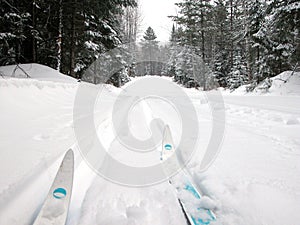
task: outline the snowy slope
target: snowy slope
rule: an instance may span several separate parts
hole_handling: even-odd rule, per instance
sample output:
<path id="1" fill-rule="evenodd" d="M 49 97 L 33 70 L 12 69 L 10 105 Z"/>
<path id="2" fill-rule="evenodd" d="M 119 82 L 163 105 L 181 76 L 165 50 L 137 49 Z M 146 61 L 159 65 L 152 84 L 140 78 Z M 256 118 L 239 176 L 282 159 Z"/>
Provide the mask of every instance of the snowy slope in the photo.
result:
<path id="1" fill-rule="evenodd" d="M 75 153 L 75 168 L 74 187 L 69 216 L 67 224 L 158 224 L 184 224 L 184 219 L 176 200 L 176 194 L 167 182 L 140 188 L 134 188 L 112 183 L 95 174 L 81 158 L 74 133 L 73 108 L 78 86 L 78 82 L 59 81 L 51 70 L 46 67 L 47 81 L 43 81 L 38 77 L 34 79 L 0 79 L 0 122 L 1 126 L 0 133 L 0 224 L 31 224 L 49 189 L 63 155 L 69 148 L 73 148 Z M 192 101 L 197 112 L 200 134 L 198 145 L 198 152 L 188 166 L 201 190 L 212 199 L 214 210 L 218 219 L 217 224 L 229 225 L 276 224 L 297 224 L 300 219 L 299 211 L 300 207 L 300 144 L 299 140 L 300 126 L 300 97 L 297 87 L 300 80 L 298 74 L 285 83 L 272 87 L 267 95 L 258 93 L 249 95 L 224 93 L 226 112 L 226 130 L 220 154 L 210 168 L 204 173 L 200 173 L 200 162 L 211 136 L 212 123 L 211 106 L 205 98 L 205 94 L 193 89 L 184 89 Z M 111 115 L 115 101 L 121 90 L 106 86 L 101 93 L 101 97 L 95 105 L 95 125 L 98 131 L 98 136 L 103 142 L 108 152 L 114 157 L 127 164 L 134 163 L 138 166 L 142 164 L 150 165 L 157 162 L 159 154 L 155 152 L 147 154 L 147 159 L 141 157 L 137 154 L 122 151 L 122 145 L 114 135 Z M 170 125 L 175 137 L 180 137 L 180 119 L 169 105 L 158 100 L 144 100 L 133 109 L 129 119 L 131 126 L 131 131 L 142 138 L 149 136 L 149 123 L 153 117 L 159 117 Z M 87 85 L 87 88 L 96 89 L 101 87 Z M 1 67 L 0 71 L 7 71 L 7 67 Z M 43 71 L 36 73 L 43 77 Z"/>

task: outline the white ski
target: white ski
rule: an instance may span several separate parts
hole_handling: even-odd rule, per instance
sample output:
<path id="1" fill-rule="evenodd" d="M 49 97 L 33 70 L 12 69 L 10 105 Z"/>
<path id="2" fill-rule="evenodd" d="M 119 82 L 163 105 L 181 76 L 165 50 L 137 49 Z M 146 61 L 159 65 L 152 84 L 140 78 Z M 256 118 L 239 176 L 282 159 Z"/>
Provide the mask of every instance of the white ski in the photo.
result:
<path id="1" fill-rule="evenodd" d="M 195 225 L 211 224 L 212 221 L 216 221 L 216 217 L 211 210 L 200 207 L 197 203 L 201 199 L 202 193 L 199 192 L 193 182 L 188 173 L 182 168 L 182 171 L 174 177 L 170 178 L 169 183 L 175 188 L 177 193 L 177 197 L 183 211 L 183 212 L 186 217 L 188 224 Z M 165 173 L 169 175 L 172 170 L 180 168 L 180 160 L 178 160 L 178 156 L 176 154 L 176 149 L 174 145 L 170 129 L 168 125 L 164 128 L 164 134 L 162 144 L 161 160 L 165 162 L 163 166 Z"/>
<path id="2" fill-rule="evenodd" d="M 74 163 L 74 155 L 71 149 L 66 153 L 57 173 L 49 192 L 43 205 L 33 225 L 64 225 L 66 222 L 72 190 L 73 183 Z"/>

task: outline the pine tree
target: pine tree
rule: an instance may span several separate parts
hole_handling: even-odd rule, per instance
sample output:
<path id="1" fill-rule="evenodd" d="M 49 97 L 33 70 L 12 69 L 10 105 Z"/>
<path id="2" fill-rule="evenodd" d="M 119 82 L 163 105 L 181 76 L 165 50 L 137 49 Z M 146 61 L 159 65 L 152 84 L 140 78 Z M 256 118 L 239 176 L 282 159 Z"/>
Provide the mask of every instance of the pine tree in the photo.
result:
<path id="1" fill-rule="evenodd" d="M 180 9 L 179 16 L 172 16 L 173 20 L 179 25 L 183 27 L 184 31 L 183 35 L 181 39 L 181 45 L 187 45 L 192 46 L 197 54 L 202 56 L 203 60 L 208 61 L 210 60 L 212 54 L 211 53 L 212 49 L 211 42 L 211 34 L 213 29 L 212 18 L 212 6 L 209 0 L 194 1 L 192 0 L 183 0 L 185 1 L 176 4 Z"/>
<path id="2" fill-rule="evenodd" d="M 287 1 L 283 0 L 270 1 L 254 0 L 217 0 L 213 3 L 204 0 L 198 1 L 185 0 L 176 4 L 180 10 L 179 15 L 172 17 L 178 26 L 182 26 L 183 32 L 178 39 L 180 45 L 185 46 L 191 45 L 197 55 L 202 56 L 205 62 L 209 64 L 213 70 L 214 77 L 222 87 L 226 87 L 237 88 L 238 86 L 252 82 L 256 85 L 265 78 L 276 75 L 283 71 L 295 68 L 299 60 L 300 54 L 299 34 L 300 6 L 297 0 L 291 0 Z"/>
<path id="3" fill-rule="evenodd" d="M 299 60 L 300 53 L 299 52 L 300 48 L 299 44 L 300 38 L 299 29 L 300 31 L 300 6 L 299 1 L 295 0 L 286 1 L 280 0 L 282 1 L 277 1 L 277 4 L 270 4 L 271 17 L 272 29 L 270 26 L 272 42 L 274 43 L 273 49 L 274 61 L 272 66 L 273 74 L 277 74 L 292 68 L 292 64 L 296 64 Z"/>
<path id="4" fill-rule="evenodd" d="M 40 38 L 34 40 L 36 47 L 36 62 L 41 63 L 39 64 L 47 65 L 51 67 L 56 69 L 58 68 L 59 48 L 58 44 L 59 38 L 60 11 L 61 7 L 60 3 L 56 1 L 34 0 L 35 10 L 35 24 L 36 30 L 40 36 Z"/>
<path id="5" fill-rule="evenodd" d="M 214 14 L 214 18 L 213 19 L 215 28 L 214 33 L 213 51 L 212 62 L 211 61 L 212 68 L 216 82 L 218 82 L 219 86 L 223 87 L 227 87 L 227 82 L 226 78 L 230 71 L 230 52 L 227 50 L 230 49 L 231 44 L 230 40 L 232 36 L 229 31 L 229 20 L 228 18 L 229 14 L 224 0 L 218 0 L 213 10 Z"/>
<path id="6" fill-rule="evenodd" d="M 144 34 L 141 44 L 142 52 L 142 58 L 144 66 L 144 71 L 141 73 L 144 75 L 149 74 L 151 75 L 156 74 L 160 74 L 159 67 L 158 69 L 159 63 L 158 64 L 159 58 L 159 53 L 160 55 L 159 48 L 157 38 L 157 37 L 154 31 L 151 27 L 148 27 Z"/>
<path id="7" fill-rule="evenodd" d="M 214 34 L 217 26 L 214 23 L 214 16 L 212 4 L 209 0 L 194 1 L 192 0 L 184 0 L 184 1 L 176 4 L 180 9 L 179 15 L 171 18 L 183 29 L 178 34 L 178 44 L 183 46 L 183 50 L 177 51 L 177 55 L 173 58 L 177 58 L 175 65 L 175 80 L 178 81 L 186 86 L 195 87 L 199 86 L 199 85 L 205 89 L 209 86 L 204 79 L 211 80 L 212 78 L 212 74 L 206 73 L 207 66 L 215 59 L 215 43 L 216 39 Z M 203 69 L 203 73 L 197 69 L 198 67 Z M 195 59 L 200 64 L 195 66 Z M 186 57 L 183 59 L 180 57 Z"/>
<path id="8" fill-rule="evenodd" d="M 249 79 L 252 80 L 256 80 L 257 76 L 259 76 L 259 64 L 261 56 L 261 50 L 260 45 L 256 43 L 256 39 L 254 35 L 258 32 L 261 27 L 264 20 L 266 8 L 266 4 L 258 0 L 253 0 L 246 3 L 247 13 L 247 25 L 248 23 L 247 32 L 247 40 L 248 40 L 246 48 L 247 50 L 247 60 L 248 64 L 247 66 L 249 69 Z"/>
<path id="9" fill-rule="evenodd" d="M 126 0 L 119 2 L 90 0 L 90 3 L 82 7 L 84 10 L 84 18 L 85 30 L 83 38 L 82 36 L 83 47 L 81 50 L 77 60 L 76 68 L 75 70 L 80 74 L 93 62 L 103 53 L 107 51 L 115 48 L 121 45 L 122 41 L 122 30 L 121 32 L 122 25 L 119 21 L 124 10 L 124 7 L 136 7 L 136 2 L 133 0 Z"/>
<path id="10" fill-rule="evenodd" d="M 299 54 L 300 49 L 299 42 L 300 38 L 299 33 L 300 25 L 299 27 L 300 17 L 300 5 L 295 0 L 287 1 L 279 0 L 281 1 L 273 1 L 266 6 L 264 17 L 261 21 L 258 31 L 252 35 L 256 47 L 259 47 L 259 60 L 256 61 L 258 70 L 256 77 L 257 83 L 265 78 L 274 76 L 286 70 L 293 69 L 297 63 L 300 55 Z"/>

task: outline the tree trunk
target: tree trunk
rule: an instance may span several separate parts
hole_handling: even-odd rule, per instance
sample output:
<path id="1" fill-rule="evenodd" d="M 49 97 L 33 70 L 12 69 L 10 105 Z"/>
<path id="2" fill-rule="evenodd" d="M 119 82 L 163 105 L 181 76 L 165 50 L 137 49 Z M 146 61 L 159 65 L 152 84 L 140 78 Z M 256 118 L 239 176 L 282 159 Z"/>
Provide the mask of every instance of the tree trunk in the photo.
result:
<path id="1" fill-rule="evenodd" d="M 36 1 L 34 0 L 32 6 L 32 25 L 35 32 L 36 29 Z M 34 36 L 33 34 L 32 41 L 32 61 L 34 64 L 37 60 L 36 45 L 36 41 Z"/>
<path id="2" fill-rule="evenodd" d="M 234 14 L 233 7 L 233 0 L 230 0 L 230 31 L 231 35 L 230 42 L 230 68 L 234 67 L 233 66 L 233 50 L 234 46 L 232 37 L 233 33 L 233 12 Z"/>
<path id="3" fill-rule="evenodd" d="M 76 8 L 75 7 L 76 1 L 75 1 L 73 6 L 72 7 L 72 13 L 71 30 L 71 36 L 70 53 L 70 65 L 69 72 L 72 77 L 75 77 L 75 70 L 74 72 L 75 66 L 75 34 L 75 23 L 76 15 L 75 17 L 76 12 Z"/>
<path id="4" fill-rule="evenodd" d="M 252 62 L 253 62 L 252 54 L 251 50 L 251 46 L 249 26 L 247 19 L 249 18 L 249 16 L 247 8 L 248 8 L 246 4 L 245 0 L 242 2 L 243 10 L 243 26 L 245 30 L 246 34 L 245 41 L 246 57 L 248 76 L 249 80 L 252 80 L 253 78 Z"/>
<path id="5" fill-rule="evenodd" d="M 61 69 L 62 52 L 62 27 L 63 29 L 62 17 L 63 9 L 62 4 L 62 0 L 60 0 L 59 5 L 59 16 L 58 37 L 57 44 L 58 48 L 57 63 L 57 70 L 60 71 Z"/>
<path id="6" fill-rule="evenodd" d="M 205 62 L 205 34 L 203 28 L 204 30 L 204 21 L 203 8 L 201 11 L 201 39 L 202 45 L 201 43 L 202 50 L 201 48 L 202 53 L 202 57 L 204 62 Z"/>

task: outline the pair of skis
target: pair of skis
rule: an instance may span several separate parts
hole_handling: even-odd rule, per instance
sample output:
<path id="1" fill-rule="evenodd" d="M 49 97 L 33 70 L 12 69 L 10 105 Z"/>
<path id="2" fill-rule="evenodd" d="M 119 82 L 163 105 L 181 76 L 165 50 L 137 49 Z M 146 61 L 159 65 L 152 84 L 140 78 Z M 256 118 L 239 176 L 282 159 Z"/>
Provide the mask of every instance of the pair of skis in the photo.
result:
<path id="1" fill-rule="evenodd" d="M 188 172 L 185 171 L 182 167 L 174 144 L 169 126 L 165 126 L 163 139 L 162 143 L 161 160 L 164 161 L 163 168 L 167 175 L 170 173 L 167 173 L 175 169 L 181 168 L 181 172 L 175 176 L 174 176 L 169 179 L 169 183 L 175 188 L 177 195 L 178 200 L 182 210 L 189 225 L 206 225 L 210 224 L 214 221 L 216 221 L 216 217 L 210 209 L 206 209 L 201 206 L 200 201 L 202 194 L 198 191 L 191 178 Z"/>
<path id="2" fill-rule="evenodd" d="M 64 157 L 45 201 L 33 225 L 63 225 L 66 223 L 72 191 L 74 171 L 74 154 L 72 150 L 68 150 Z M 202 196 L 193 183 L 188 173 L 182 170 L 179 179 L 175 177 L 169 179 L 169 183 L 174 186 L 178 196 L 178 201 L 187 220 L 187 223 L 191 225 L 207 225 L 216 220 L 215 216 L 211 210 L 197 206 L 197 201 L 199 202 Z M 176 156 L 176 151 L 169 126 L 165 126 L 162 144 L 161 160 L 166 161 L 171 155 Z M 176 159 L 169 164 L 165 164 L 164 169 L 166 171 L 174 169 L 175 166 L 180 169 L 180 164 L 177 157 L 172 157 Z"/>

